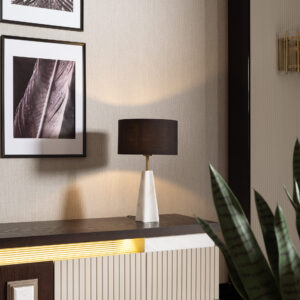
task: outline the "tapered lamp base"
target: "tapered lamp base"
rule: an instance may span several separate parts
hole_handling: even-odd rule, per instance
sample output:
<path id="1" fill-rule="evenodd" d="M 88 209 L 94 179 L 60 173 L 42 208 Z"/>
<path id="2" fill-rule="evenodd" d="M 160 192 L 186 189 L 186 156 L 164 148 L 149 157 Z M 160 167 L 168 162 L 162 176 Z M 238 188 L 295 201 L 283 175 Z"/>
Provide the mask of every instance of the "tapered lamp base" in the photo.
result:
<path id="1" fill-rule="evenodd" d="M 139 193 L 138 202 L 137 206 L 136 221 L 140 221 L 145 223 L 152 222 L 159 222 L 159 215 L 156 194 L 155 185 L 153 171 L 151 170 L 147 170 L 142 172 Z"/>

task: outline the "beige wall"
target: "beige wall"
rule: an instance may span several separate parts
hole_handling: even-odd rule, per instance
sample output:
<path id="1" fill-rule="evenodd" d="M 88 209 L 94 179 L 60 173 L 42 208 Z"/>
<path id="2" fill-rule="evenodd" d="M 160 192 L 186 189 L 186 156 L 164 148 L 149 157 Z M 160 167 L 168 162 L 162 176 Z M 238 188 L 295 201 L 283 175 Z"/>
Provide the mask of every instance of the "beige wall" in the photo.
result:
<path id="1" fill-rule="evenodd" d="M 12 222 L 76 218 L 85 218 L 134 215 L 141 171 L 144 167 L 143 156 L 117 156 L 117 119 L 141 117 L 179 119 L 179 155 L 175 157 L 153 157 L 152 164 L 156 177 L 160 213 L 178 213 L 201 216 L 210 219 L 216 219 L 210 188 L 208 168 L 209 160 L 226 175 L 227 167 L 227 130 L 226 126 L 227 86 L 227 0 L 129 0 L 86 0 L 85 5 L 85 29 L 83 33 L 4 24 L 0 24 L 0 34 L 86 42 L 87 46 L 87 137 L 88 157 L 84 159 L 0 159 L 0 222 Z"/>
<path id="2" fill-rule="evenodd" d="M 295 217 L 294 210 L 284 194 L 283 184 L 292 192 L 292 157 L 293 149 L 296 138 L 300 138 L 300 76 L 296 74 L 285 75 L 277 72 L 277 65 L 276 34 L 288 30 L 300 29 L 300 0 L 251 0 L 251 132 L 251 186 L 261 193 L 274 210 L 278 202 L 283 208 L 289 223 L 292 237 L 300 251 L 300 245 L 295 226 Z M 262 242 L 262 240 L 254 203 L 252 199 L 252 222 L 254 230 Z"/>

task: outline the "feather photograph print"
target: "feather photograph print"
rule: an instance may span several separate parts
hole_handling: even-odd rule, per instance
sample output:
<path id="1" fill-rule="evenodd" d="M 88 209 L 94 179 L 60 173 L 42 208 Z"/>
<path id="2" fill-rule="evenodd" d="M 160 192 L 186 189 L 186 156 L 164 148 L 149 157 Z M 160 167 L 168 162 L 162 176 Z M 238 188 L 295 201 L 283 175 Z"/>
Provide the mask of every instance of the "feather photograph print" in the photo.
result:
<path id="1" fill-rule="evenodd" d="M 12 5 L 13 4 L 27 6 L 42 8 L 48 9 L 65 11 L 69 12 L 73 12 L 73 0 L 11 0 Z"/>
<path id="2" fill-rule="evenodd" d="M 13 57 L 13 77 L 14 125 L 14 138 L 49 139 L 75 139 L 75 62 L 71 61 L 21 57 Z"/>

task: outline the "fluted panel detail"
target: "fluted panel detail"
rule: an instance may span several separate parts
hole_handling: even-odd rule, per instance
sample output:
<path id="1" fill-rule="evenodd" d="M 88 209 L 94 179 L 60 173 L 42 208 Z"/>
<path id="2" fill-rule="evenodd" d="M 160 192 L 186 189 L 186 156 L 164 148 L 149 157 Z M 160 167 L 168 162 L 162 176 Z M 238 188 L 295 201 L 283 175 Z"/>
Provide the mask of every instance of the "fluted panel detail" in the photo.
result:
<path id="1" fill-rule="evenodd" d="M 55 262 L 55 300 L 213 300 L 219 298 L 218 292 L 219 282 L 219 250 L 215 247 L 208 248 L 189 249 L 170 251 L 153 252 L 82 259 Z"/>

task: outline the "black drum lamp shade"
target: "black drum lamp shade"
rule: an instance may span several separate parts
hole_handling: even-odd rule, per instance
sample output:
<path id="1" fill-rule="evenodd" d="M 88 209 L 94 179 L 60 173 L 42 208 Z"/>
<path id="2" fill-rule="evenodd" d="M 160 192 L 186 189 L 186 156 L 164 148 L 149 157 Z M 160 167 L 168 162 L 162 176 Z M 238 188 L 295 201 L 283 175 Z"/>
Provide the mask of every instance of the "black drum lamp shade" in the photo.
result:
<path id="1" fill-rule="evenodd" d="M 124 119 L 118 121 L 118 154 L 128 154 L 155 155 L 178 155 L 178 122 L 174 120 L 156 119 Z"/>

